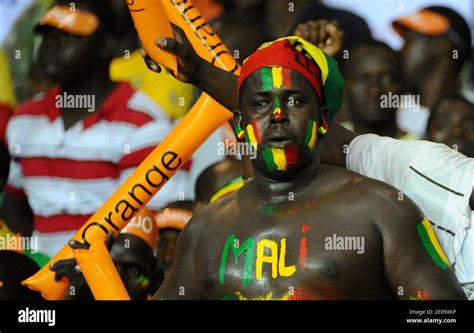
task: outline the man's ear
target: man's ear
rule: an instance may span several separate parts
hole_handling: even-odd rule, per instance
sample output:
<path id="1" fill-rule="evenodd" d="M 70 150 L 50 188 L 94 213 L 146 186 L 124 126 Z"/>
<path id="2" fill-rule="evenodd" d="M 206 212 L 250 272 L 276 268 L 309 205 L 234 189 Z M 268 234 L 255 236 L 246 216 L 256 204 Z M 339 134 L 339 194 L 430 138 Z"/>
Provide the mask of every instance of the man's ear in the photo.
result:
<path id="1" fill-rule="evenodd" d="M 238 109 L 234 109 L 233 115 L 234 125 L 234 130 L 236 135 L 239 140 L 243 140 L 245 136 L 245 134 L 241 126 L 242 116 L 242 114 L 240 110 Z"/>
<path id="2" fill-rule="evenodd" d="M 319 112 L 319 116 L 317 132 L 318 137 L 321 138 L 325 136 L 329 129 L 329 120 L 330 122 L 329 115 L 329 111 L 327 107 L 326 106 L 322 106 Z"/>
<path id="3" fill-rule="evenodd" d="M 242 114 L 240 110 L 241 109 L 234 109 L 233 112 L 233 117 L 235 126 L 240 126 L 242 119 Z"/>
<path id="4" fill-rule="evenodd" d="M 324 106 L 320 107 L 319 114 L 320 118 L 320 122 L 318 125 L 318 126 L 322 126 L 324 123 L 328 123 L 329 125 L 329 111 L 327 107 L 328 106 L 322 105 Z"/>

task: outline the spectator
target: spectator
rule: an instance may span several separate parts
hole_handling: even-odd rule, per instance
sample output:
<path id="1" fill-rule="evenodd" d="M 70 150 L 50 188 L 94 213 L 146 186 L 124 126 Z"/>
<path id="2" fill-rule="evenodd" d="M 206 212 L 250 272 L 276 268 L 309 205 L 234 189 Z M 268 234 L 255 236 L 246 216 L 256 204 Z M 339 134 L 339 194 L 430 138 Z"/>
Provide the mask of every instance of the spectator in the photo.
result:
<path id="1" fill-rule="evenodd" d="M 74 3 L 75 9 L 71 10 L 69 1 L 61 0 L 45 15 L 36 29 L 44 38 L 39 50 L 38 63 L 45 74 L 60 85 L 18 107 L 7 128 L 7 139 L 12 159 L 3 212 L 7 225 L 14 232 L 37 237 L 39 251 L 52 257 L 73 235 L 132 172 L 135 168 L 168 133 L 172 125 L 161 109 L 144 94 L 135 90 L 127 83 L 112 83 L 109 79 L 108 70 L 113 51 L 113 37 L 110 33 L 114 18 L 105 2 L 89 0 L 79 0 Z M 187 185 L 180 183 L 178 173 L 149 204 L 149 208 L 157 210 L 167 202 L 175 200 L 174 194 Z M 66 15 L 67 21 L 61 20 Z"/>
<path id="2" fill-rule="evenodd" d="M 458 95 L 446 96 L 440 99 L 433 108 L 428 123 L 427 138 L 431 141 L 445 144 L 452 148 L 469 157 L 474 157 L 474 105 L 464 98 Z"/>
<path id="3" fill-rule="evenodd" d="M 401 73 L 401 60 L 398 54 L 383 42 L 372 42 L 357 47 L 352 51 L 349 59 L 345 64 L 346 81 L 345 96 L 345 101 L 351 117 L 351 122 L 342 124 L 347 128 L 361 134 L 372 133 L 384 136 L 396 137 L 400 135 L 396 123 L 396 114 L 397 106 L 391 104 L 391 95 L 400 97 L 403 87 Z"/>
<path id="4" fill-rule="evenodd" d="M 458 82 L 459 75 L 470 53 L 471 35 L 468 25 L 464 18 L 455 11 L 446 7 L 435 6 L 424 8 L 414 15 L 403 17 L 393 22 L 394 29 L 403 37 L 405 42 L 402 51 L 404 80 L 410 93 L 420 101 L 414 107 L 400 108 L 397 117 L 397 122 L 400 129 L 420 137 L 425 134 L 426 126 L 430 111 L 436 101 L 440 97 L 458 93 L 460 89 Z"/>

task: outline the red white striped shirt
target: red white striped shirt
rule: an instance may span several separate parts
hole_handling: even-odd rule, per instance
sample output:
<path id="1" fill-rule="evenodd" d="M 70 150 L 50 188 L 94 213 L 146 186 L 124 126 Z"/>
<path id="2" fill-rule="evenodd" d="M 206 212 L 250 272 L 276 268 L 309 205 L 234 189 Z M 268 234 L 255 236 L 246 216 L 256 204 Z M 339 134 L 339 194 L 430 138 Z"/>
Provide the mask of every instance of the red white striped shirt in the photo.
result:
<path id="1" fill-rule="evenodd" d="M 173 124 L 158 105 L 143 93 L 134 91 L 128 83 L 118 84 L 99 110 L 65 130 L 60 110 L 55 106 L 56 96 L 62 93 L 59 87 L 54 88 L 41 96 L 25 103 L 14 113 L 7 127 L 7 140 L 10 153 L 12 157 L 11 168 L 6 191 L 11 194 L 26 195 L 34 215 L 34 230 L 45 233 L 77 230 L 109 197 L 146 157 L 166 136 L 172 128 Z M 147 205 L 151 209 L 158 209 L 169 202 L 178 200 L 179 192 L 187 192 L 187 174 L 180 170 Z"/>

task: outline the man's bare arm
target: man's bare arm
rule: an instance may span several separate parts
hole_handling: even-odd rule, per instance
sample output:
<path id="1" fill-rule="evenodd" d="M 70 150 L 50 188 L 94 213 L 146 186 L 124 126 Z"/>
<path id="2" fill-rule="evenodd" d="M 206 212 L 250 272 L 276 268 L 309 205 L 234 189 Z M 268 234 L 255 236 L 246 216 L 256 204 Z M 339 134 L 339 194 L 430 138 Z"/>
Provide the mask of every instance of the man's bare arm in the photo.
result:
<path id="1" fill-rule="evenodd" d="M 158 290 L 152 298 L 156 300 L 178 300 L 201 299 L 200 294 L 197 268 L 195 259 L 197 246 L 196 245 L 198 237 L 198 221 L 193 217 L 188 223 L 179 236 L 177 246 L 176 252 L 171 270 Z"/>
<path id="2" fill-rule="evenodd" d="M 176 39 L 168 38 L 157 38 L 156 43 L 157 46 L 176 55 L 178 62 L 178 73 L 175 78 L 183 82 L 193 84 L 216 100 L 218 102 L 231 111 L 235 110 L 238 106 L 237 89 L 237 75 L 218 68 L 200 57 L 194 50 L 185 33 L 180 27 L 173 25 L 173 28 Z M 149 69 L 156 72 L 161 72 L 161 68 L 148 56 L 143 48 L 139 49 Z"/>
<path id="3" fill-rule="evenodd" d="M 383 241 L 384 263 L 386 279 L 393 292 L 394 296 L 400 299 L 427 299 L 440 300 L 465 299 L 466 297 L 456 278 L 454 271 L 450 268 L 444 253 L 440 248 L 438 241 L 429 221 L 425 219 L 414 203 L 407 196 L 401 197 L 395 189 L 383 185 L 377 196 L 381 202 L 377 226 L 381 233 Z"/>

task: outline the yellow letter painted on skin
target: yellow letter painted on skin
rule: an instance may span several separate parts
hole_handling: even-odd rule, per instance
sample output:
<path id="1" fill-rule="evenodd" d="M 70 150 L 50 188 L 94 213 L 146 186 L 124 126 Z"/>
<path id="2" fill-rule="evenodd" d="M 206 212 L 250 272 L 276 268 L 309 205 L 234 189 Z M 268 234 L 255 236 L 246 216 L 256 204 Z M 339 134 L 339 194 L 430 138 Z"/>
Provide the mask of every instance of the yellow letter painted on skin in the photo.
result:
<path id="1" fill-rule="evenodd" d="M 285 266 L 286 248 L 286 238 L 282 238 L 280 242 L 280 253 L 278 271 L 279 269 L 279 275 L 283 277 L 288 277 L 292 275 L 296 272 L 296 267 L 295 265 L 289 266 Z"/>
<path id="2" fill-rule="evenodd" d="M 276 279 L 278 274 L 277 267 L 277 256 L 278 246 L 276 242 L 271 240 L 264 239 L 259 241 L 257 245 L 257 249 L 256 272 L 256 279 L 259 280 L 262 278 L 262 269 L 263 263 L 270 263 L 272 266 L 272 278 Z M 265 248 L 269 248 L 271 252 L 270 256 L 266 256 L 264 252 Z"/>

